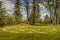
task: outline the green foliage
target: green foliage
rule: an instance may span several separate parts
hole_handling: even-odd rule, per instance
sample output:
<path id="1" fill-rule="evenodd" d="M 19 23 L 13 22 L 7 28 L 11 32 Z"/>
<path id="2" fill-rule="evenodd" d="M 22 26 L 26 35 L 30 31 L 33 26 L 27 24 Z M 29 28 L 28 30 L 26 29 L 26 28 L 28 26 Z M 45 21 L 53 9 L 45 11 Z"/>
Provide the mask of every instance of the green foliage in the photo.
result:
<path id="1" fill-rule="evenodd" d="M 5 10 L 3 9 L 2 8 L 2 2 L 0 2 L 0 27 L 3 27 L 5 25 L 5 21 L 6 15 L 7 14 Z"/>
<path id="2" fill-rule="evenodd" d="M 38 22 L 39 22 L 41 14 L 40 16 L 40 8 L 38 4 L 38 0 L 33 0 L 33 6 L 32 4 L 33 8 L 32 6 L 32 11 L 30 15 L 30 19 L 29 17 L 30 21 L 30 24 L 34 24 L 33 25 Z M 37 22 L 37 20 L 38 20 L 38 21 Z"/>
<path id="3" fill-rule="evenodd" d="M 29 5 L 29 0 L 24 0 L 25 1 L 25 3 L 26 4 L 25 7 L 26 7 L 26 12 L 27 12 L 27 21 L 25 21 L 25 23 L 29 22 L 30 24 L 33 24 L 33 25 L 38 23 L 40 23 L 39 26 L 41 23 L 49 24 L 51 22 L 52 25 L 52 21 L 54 21 L 54 23 L 58 24 L 59 22 L 58 20 L 60 20 L 60 17 L 58 17 L 60 14 L 58 15 L 58 13 L 57 10 L 59 10 L 59 8 L 58 7 L 60 6 L 58 4 L 60 3 L 56 1 L 54 2 L 54 0 L 47 0 L 47 4 L 45 4 L 46 7 L 49 11 L 50 12 L 50 18 L 48 17 L 48 15 L 46 15 L 44 21 L 42 21 L 42 19 L 40 19 L 40 16 L 42 16 L 40 15 L 40 7 L 39 7 L 39 4 L 41 0 L 33 0 L 32 5 Z M 21 10 L 20 9 L 21 9 L 21 3 L 20 3 L 20 0 L 15 0 L 15 6 L 14 6 L 15 8 L 14 8 L 14 15 L 7 15 L 6 11 L 4 9 L 2 9 L 2 6 L 3 5 L 2 2 L 0 2 L 0 26 L 4 26 L 4 25 L 20 24 L 22 22 L 22 14 L 21 14 Z M 54 9 L 55 10 L 55 13 L 54 14 L 51 13 L 52 10 Z M 31 14 L 29 14 L 30 11 L 29 10 L 32 9 Z M 44 5 L 43 3 L 42 3 Z M 56 3 L 55 2 L 56 2 Z"/>
<path id="4" fill-rule="evenodd" d="M 41 15 L 40 12 L 40 8 L 38 4 L 38 1 L 37 3 L 35 13 L 35 22 L 38 23 L 41 21 L 41 17 L 40 19 Z"/>
<path id="5" fill-rule="evenodd" d="M 45 24 L 49 24 L 50 23 L 50 19 L 48 15 L 46 15 L 44 21 Z"/>
<path id="6" fill-rule="evenodd" d="M 12 25 L 16 23 L 15 20 L 14 16 L 9 14 L 8 14 L 5 19 L 5 25 Z"/>
<path id="7" fill-rule="evenodd" d="M 5 24 L 6 12 L 4 9 L 0 9 L 0 27 L 3 27 Z"/>
<path id="8" fill-rule="evenodd" d="M 0 10 L 2 6 L 2 2 L 0 0 Z"/>
<path id="9" fill-rule="evenodd" d="M 29 0 L 24 0 L 26 5 L 25 8 L 26 8 L 27 18 L 27 23 L 29 23 L 29 12 L 30 8 L 29 4 Z"/>
<path id="10" fill-rule="evenodd" d="M 33 14 L 34 13 L 30 14 L 29 23 L 32 24 L 34 18 Z"/>
<path id="11" fill-rule="evenodd" d="M 16 22 L 17 24 L 20 23 L 21 23 L 22 19 L 22 15 L 20 11 L 20 0 L 16 0 L 15 3 L 15 9 L 14 13 Z"/>

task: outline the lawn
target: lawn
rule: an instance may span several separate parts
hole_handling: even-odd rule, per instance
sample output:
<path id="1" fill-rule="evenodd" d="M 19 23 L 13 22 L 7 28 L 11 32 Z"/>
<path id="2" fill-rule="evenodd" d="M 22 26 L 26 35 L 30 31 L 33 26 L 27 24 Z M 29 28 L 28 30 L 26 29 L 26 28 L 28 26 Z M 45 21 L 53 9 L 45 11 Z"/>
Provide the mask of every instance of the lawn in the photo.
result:
<path id="1" fill-rule="evenodd" d="M 0 29 L 0 40 L 60 40 L 60 25 L 56 26 L 52 25 L 38 26 L 36 25 L 32 26 L 34 25 L 21 24 L 16 25 L 8 26 L 1 28 Z"/>

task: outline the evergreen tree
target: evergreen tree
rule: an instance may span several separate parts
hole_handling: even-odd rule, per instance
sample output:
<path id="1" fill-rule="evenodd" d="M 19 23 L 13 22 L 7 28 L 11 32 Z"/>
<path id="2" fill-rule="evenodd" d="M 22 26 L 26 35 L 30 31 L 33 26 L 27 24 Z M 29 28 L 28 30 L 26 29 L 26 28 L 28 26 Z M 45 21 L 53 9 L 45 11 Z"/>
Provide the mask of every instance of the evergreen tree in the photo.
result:
<path id="1" fill-rule="evenodd" d="M 15 9 L 14 13 L 17 25 L 19 23 L 21 23 L 22 19 L 22 15 L 20 11 L 20 0 L 16 0 L 15 3 Z"/>
<path id="2" fill-rule="evenodd" d="M 29 17 L 30 21 L 30 24 L 34 25 L 35 23 L 35 16 L 36 6 L 35 2 L 36 4 L 36 0 L 33 0 L 33 4 L 32 11 L 30 15 L 30 19 Z"/>
<path id="3" fill-rule="evenodd" d="M 44 21 L 45 24 L 49 24 L 50 19 L 48 15 L 46 15 Z"/>
<path id="4" fill-rule="evenodd" d="M 2 2 L 0 0 L 0 27 L 3 27 L 5 24 L 5 20 L 6 12 L 3 8 L 2 10 Z"/>
<path id="5" fill-rule="evenodd" d="M 54 16 L 52 12 L 54 7 L 53 3 L 54 5 L 53 0 L 47 0 L 47 5 L 45 5 L 47 9 L 48 11 L 49 9 L 50 17 L 50 22 L 52 25 L 53 21 L 53 16 Z"/>
<path id="6" fill-rule="evenodd" d="M 58 25 L 59 24 L 59 20 L 58 9 L 58 5 L 59 7 L 58 3 L 59 1 L 58 0 L 54 0 L 54 4 L 55 16 L 55 24 Z"/>
<path id="7" fill-rule="evenodd" d="M 27 15 L 27 23 L 29 23 L 29 0 L 24 0 L 26 5 L 26 9 Z"/>
<path id="8" fill-rule="evenodd" d="M 33 0 L 33 4 L 32 11 L 30 15 L 30 19 L 29 17 L 30 21 L 30 24 L 34 25 L 34 24 L 39 21 L 36 20 L 40 20 L 40 9 L 39 4 L 39 0 Z"/>
<path id="9" fill-rule="evenodd" d="M 5 24 L 7 25 L 11 25 L 15 24 L 15 19 L 13 15 L 9 14 L 7 14 L 5 20 Z"/>
<path id="10" fill-rule="evenodd" d="M 41 17 L 40 12 L 40 7 L 39 6 L 40 0 L 36 0 L 36 5 L 35 16 L 35 23 L 37 19 L 38 20 L 40 21 L 40 15 Z"/>

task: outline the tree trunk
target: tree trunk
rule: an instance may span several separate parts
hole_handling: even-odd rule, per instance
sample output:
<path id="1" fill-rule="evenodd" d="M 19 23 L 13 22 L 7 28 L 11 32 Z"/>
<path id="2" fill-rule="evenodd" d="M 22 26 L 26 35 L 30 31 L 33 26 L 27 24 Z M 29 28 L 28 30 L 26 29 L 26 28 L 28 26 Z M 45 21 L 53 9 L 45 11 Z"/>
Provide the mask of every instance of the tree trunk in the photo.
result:
<path id="1" fill-rule="evenodd" d="M 33 0 L 33 20 L 32 25 L 36 24 L 35 23 L 35 12 L 36 8 L 35 4 L 35 0 Z"/>
<path id="2" fill-rule="evenodd" d="M 59 23 L 59 18 L 58 11 L 58 7 L 57 0 L 54 0 L 55 12 L 55 24 L 58 25 Z"/>

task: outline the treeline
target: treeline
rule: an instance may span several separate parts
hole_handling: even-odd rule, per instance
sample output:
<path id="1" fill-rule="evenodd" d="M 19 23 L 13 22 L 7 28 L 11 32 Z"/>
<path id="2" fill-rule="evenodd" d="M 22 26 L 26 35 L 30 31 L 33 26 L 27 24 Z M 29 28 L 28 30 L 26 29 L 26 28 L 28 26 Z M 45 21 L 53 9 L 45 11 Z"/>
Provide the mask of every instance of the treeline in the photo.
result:
<path id="1" fill-rule="evenodd" d="M 60 20 L 60 17 L 59 16 L 60 14 L 59 14 L 60 8 L 59 8 L 60 6 L 59 5 L 60 5 L 60 1 L 59 0 L 47 0 L 47 2 L 46 2 L 47 4 L 44 3 L 44 1 L 41 0 L 32 0 L 32 3 L 31 3 L 32 5 L 30 6 L 29 0 L 24 0 L 24 3 L 25 3 L 26 13 L 27 14 L 27 19 L 25 21 L 22 20 L 22 16 L 23 16 L 20 9 L 21 9 L 21 3 L 20 3 L 20 0 L 17 0 L 15 1 L 14 11 L 13 14 L 11 15 L 7 13 L 6 10 L 4 8 L 2 8 L 2 6 L 3 5 L 2 2 L 0 1 L 0 26 L 3 27 L 4 25 L 13 25 L 13 24 L 27 23 L 27 24 L 35 25 L 35 24 L 41 25 L 42 24 L 43 25 L 43 24 L 46 24 L 47 25 L 47 24 L 55 24 L 55 25 L 58 25 L 60 22 L 59 20 Z M 39 7 L 39 4 L 42 4 L 45 5 L 45 7 L 47 8 L 47 10 L 49 10 L 50 13 L 50 16 L 46 15 L 43 21 L 43 20 L 40 18 L 41 17 L 41 14 L 40 14 L 40 7 Z M 52 13 L 52 11 L 55 11 Z M 32 11 L 30 12 L 30 10 Z M 32 10 L 31 9 L 32 9 Z"/>

